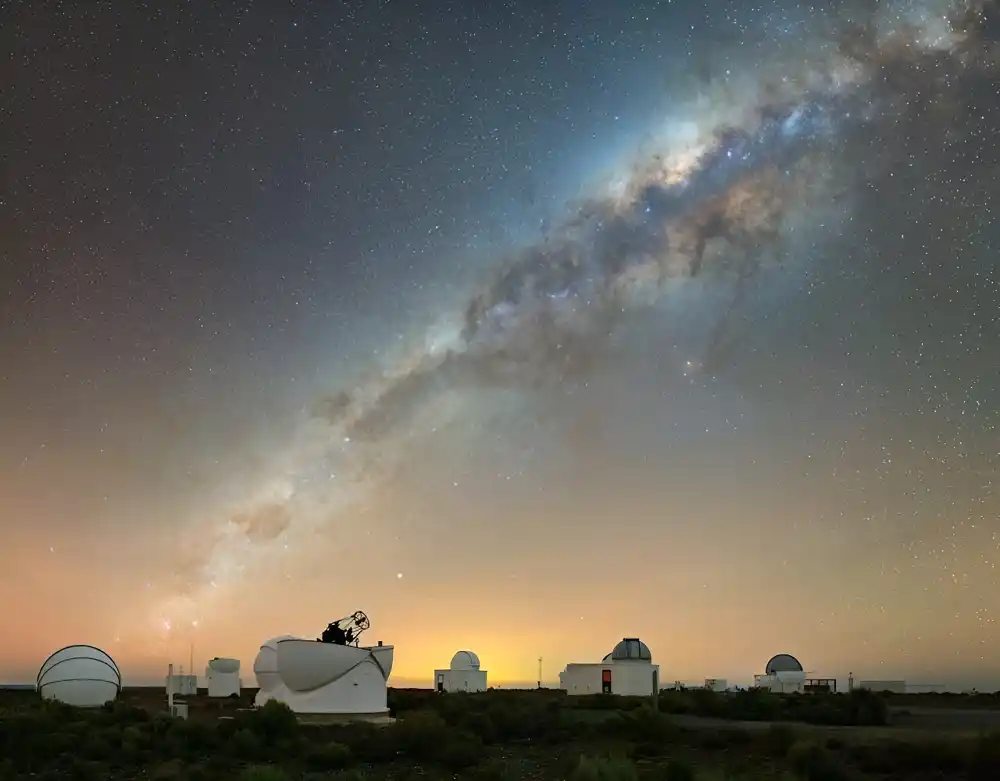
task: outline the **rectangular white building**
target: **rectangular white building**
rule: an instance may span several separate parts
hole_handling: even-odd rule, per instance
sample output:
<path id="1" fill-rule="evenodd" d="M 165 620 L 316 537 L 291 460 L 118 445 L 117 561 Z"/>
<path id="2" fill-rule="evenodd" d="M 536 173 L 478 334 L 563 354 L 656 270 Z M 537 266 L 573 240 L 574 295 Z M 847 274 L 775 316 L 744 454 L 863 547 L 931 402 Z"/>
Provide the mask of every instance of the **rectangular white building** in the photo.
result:
<path id="1" fill-rule="evenodd" d="M 801 671 L 777 671 L 772 674 L 754 675 L 754 686 L 774 693 L 805 693 L 805 673 Z"/>
<path id="2" fill-rule="evenodd" d="M 439 692 L 482 692 L 487 690 L 487 671 L 476 669 L 457 670 L 453 669 L 440 669 L 435 671 L 435 690 Z"/>
<path id="3" fill-rule="evenodd" d="M 560 675 L 560 687 L 570 695 L 598 694 L 603 693 L 630 696 L 651 696 L 659 692 L 659 666 L 648 663 L 627 661 L 621 662 L 610 661 L 599 663 L 570 663 Z"/>
<path id="4" fill-rule="evenodd" d="M 717 692 L 723 692 L 727 691 L 727 679 L 709 678 L 705 679 L 704 688 L 710 691 Z"/>
<path id="5" fill-rule="evenodd" d="M 198 688 L 197 683 L 198 679 L 196 675 L 176 674 L 172 676 L 168 675 L 165 682 L 167 693 L 171 693 L 171 688 L 173 694 L 181 696 L 195 696 L 198 692 Z"/>

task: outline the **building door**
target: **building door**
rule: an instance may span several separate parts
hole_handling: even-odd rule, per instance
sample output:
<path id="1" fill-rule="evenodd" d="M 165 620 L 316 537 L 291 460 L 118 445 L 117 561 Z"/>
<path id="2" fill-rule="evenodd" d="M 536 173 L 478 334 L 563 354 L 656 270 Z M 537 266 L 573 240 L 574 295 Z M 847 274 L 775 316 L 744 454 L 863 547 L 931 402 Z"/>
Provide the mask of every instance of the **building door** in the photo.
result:
<path id="1" fill-rule="evenodd" d="M 444 692 L 444 677 L 443 673 L 439 673 L 437 676 L 436 688 L 438 692 Z"/>
<path id="2" fill-rule="evenodd" d="M 602 669 L 602 693 L 608 694 L 612 694 L 612 671 L 609 669 Z"/>
<path id="3" fill-rule="evenodd" d="M 652 692 L 654 696 L 658 696 L 659 692 L 658 670 L 654 669 L 652 673 Z"/>

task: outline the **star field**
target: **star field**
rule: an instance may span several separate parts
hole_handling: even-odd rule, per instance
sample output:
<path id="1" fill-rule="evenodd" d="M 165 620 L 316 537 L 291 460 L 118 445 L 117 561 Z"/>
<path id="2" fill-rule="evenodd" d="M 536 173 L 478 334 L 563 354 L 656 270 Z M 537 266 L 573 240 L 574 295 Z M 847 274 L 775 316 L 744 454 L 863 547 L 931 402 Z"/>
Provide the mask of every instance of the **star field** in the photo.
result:
<path id="1" fill-rule="evenodd" d="M 84 641 L 108 648 L 130 680 L 158 679 L 166 662 L 220 655 L 250 660 L 268 636 L 316 632 L 331 619 L 362 608 L 378 637 L 398 646 L 394 682 L 421 683 L 459 647 L 474 647 L 500 682 L 534 681 L 539 654 L 554 665 L 600 657 L 622 636 L 642 636 L 670 680 L 749 679 L 773 653 L 792 652 L 817 674 L 997 688 L 1000 539 L 1000 357 L 997 203 L 1000 25 L 996 6 L 983 0 L 749 4 L 594 0 L 449 4 L 387 0 L 325 4 L 248 2 L 235 6 L 16 3 L 4 11 L 0 151 L 0 503 L 3 628 L 15 641 L 0 676 L 27 679 L 55 646 Z"/>

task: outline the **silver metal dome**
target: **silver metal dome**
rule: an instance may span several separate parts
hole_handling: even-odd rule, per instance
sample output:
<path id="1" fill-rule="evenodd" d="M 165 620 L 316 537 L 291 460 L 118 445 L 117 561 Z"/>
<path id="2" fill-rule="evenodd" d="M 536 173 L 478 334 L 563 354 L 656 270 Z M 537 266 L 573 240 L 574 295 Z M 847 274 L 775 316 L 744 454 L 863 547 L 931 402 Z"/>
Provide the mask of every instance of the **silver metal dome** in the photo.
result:
<path id="1" fill-rule="evenodd" d="M 770 675 L 780 672 L 802 672 L 804 669 L 800 662 L 793 656 L 789 654 L 779 654 L 772 657 L 767 663 L 765 667 L 765 674 Z"/>
<path id="2" fill-rule="evenodd" d="M 604 657 L 603 661 L 625 661 L 629 660 L 638 661 L 652 661 L 651 651 L 647 645 L 637 638 L 625 638 L 617 644 L 610 654 Z"/>

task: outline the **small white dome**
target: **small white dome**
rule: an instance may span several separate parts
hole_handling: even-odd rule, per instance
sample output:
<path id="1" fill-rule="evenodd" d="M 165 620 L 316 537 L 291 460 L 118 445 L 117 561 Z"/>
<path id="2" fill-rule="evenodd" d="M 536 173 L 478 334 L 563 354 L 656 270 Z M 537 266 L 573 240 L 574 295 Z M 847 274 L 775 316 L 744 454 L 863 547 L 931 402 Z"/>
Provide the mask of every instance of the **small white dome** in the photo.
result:
<path id="1" fill-rule="evenodd" d="M 480 659 L 474 652 L 467 650 L 461 650 L 454 655 L 450 664 L 450 669 L 455 671 L 464 670 L 478 670 L 480 667 Z"/>
<path id="2" fill-rule="evenodd" d="M 226 658 L 220 658 L 216 657 L 208 662 L 208 667 L 214 672 L 222 674 L 234 674 L 239 672 L 240 668 L 240 661 L 236 659 Z"/>
<path id="3" fill-rule="evenodd" d="M 42 697 L 78 707 L 98 707 L 116 699 L 121 689 L 121 674 L 114 660 L 104 650 L 88 645 L 71 645 L 57 651 L 48 657 L 40 668 L 36 681 L 36 689 Z"/>

